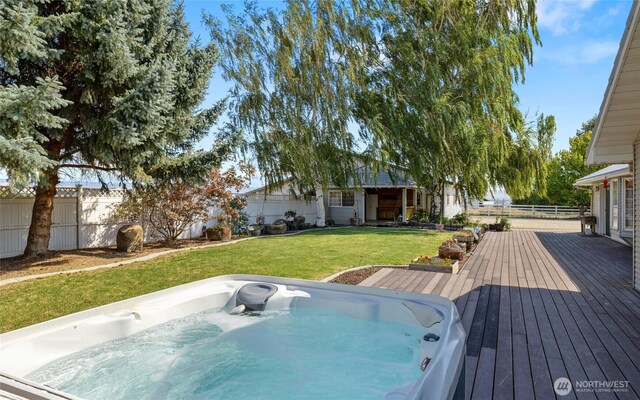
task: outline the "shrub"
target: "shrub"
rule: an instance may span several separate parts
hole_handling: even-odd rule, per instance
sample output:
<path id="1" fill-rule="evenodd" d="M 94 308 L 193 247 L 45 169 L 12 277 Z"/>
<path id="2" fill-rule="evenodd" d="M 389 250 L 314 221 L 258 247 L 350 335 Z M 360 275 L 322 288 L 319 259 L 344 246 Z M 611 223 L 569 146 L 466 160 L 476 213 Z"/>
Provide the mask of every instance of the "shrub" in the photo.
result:
<path id="1" fill-rule="evenodd" d="M 511 224 L 508 218 L 502 218 L 501 220 L 500 218 L 499 225 L 502 227 L 503 231 L 507 231 L 511 230 Z"/>

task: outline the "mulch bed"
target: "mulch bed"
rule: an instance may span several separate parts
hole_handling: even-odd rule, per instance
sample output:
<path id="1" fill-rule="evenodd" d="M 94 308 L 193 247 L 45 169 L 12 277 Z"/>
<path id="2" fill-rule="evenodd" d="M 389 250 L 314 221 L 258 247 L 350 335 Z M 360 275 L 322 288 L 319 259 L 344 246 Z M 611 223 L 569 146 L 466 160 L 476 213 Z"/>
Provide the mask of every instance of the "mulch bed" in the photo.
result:
<path id="1" fill-rule="evenodd" d="M 163 242 L 145 243 L 143 251 L 134 253 L 126 253 L 118 252 L 114 246 L 109 247 L 62 251 L 50 251 L 44 255 L 37 257 L 28 257 L 19 256 L 0 260 L 0 279 L 6 279 L 14 277 L 46 273 L 94 266 L 127 260 L 162 251 L 211 244 L 216 242 L 199 239 L 186 239 L 173 242 Z"/>
<path id="2" fill-rule="evenodd" d="M 380 267 L 372 267 L 351 271 L 346 272 L 342 274 L 330 281 L 332 283 L 336 283 L 353 285 L 357 285 L 380 270 Z"/>

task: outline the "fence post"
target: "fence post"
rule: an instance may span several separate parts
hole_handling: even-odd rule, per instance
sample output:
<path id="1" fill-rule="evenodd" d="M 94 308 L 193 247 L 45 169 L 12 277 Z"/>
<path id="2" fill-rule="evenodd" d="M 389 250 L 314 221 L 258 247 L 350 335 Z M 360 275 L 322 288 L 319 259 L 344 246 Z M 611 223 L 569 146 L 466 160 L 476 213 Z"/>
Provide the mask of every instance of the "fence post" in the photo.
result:
<path id="1" fill-rule="evenodd" d="M 558 213 L 558 207 L 559 206 L 555 205 L 555 215 L 557 219 Z"/>
<path id="2" fill-rule="evenodd" d="M 77 184 L 76 187 L 76 248 L 80 249 L 83 243 L 82 230 L 82 209 L 83 187 L 81 184 Z"/>

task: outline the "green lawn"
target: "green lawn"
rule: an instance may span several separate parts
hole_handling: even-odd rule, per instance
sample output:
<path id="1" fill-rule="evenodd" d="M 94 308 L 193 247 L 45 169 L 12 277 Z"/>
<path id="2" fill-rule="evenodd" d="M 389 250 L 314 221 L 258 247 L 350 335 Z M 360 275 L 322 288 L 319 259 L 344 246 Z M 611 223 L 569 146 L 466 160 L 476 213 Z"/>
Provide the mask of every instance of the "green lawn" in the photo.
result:
<path id="1" fill-rule="evenodd" d="M 252 240 L 226 246 L 183 252 L 149 261 L 116 268 L 43 278 L 0 288 L 0 333 L 75 312 L 139 295 L 210 277 L 227 274 L 255 274 L 310 279 L 320 279 L 336 272 L 357 266 L 373 264 L 395 265 L 406 264 L 417 255 L 436 255 L 438 244 L 451 237 L 451 233 L 443 232 L 382 228 L 344 228 L 346 229 L 319 230 L 293 236 L 273 237 Z"/>

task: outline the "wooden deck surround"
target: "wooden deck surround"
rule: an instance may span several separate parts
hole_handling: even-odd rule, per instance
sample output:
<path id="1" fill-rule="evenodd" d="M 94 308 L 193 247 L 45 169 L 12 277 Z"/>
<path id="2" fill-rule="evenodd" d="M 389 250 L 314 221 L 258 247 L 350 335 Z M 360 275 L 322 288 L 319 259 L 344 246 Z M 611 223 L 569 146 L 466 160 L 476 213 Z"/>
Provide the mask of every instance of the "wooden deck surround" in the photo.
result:
<path id="1" fill-rule="evenodd" d="M 640 293 L 631 287 L 632 252 L 630 248 L 603 237 L 583 237 L 575 233 L 515 231 L 498 233 L 487 233 L 459 275 L 385 268 L 365 280 L 361 285 L 441 295 L 449 298 L 457 305 L 467 336 L 466 399 L 556 399 L 553 383 L 558 377 L 568 377 L 572 382 L 585 380 L 608 381 L 629 381 L 627 392 L 576 392 L 576 388 L 569 394 L 558 399 L 583 398 L 587 399 L 640 398 Z"/>

